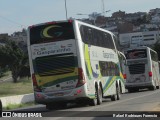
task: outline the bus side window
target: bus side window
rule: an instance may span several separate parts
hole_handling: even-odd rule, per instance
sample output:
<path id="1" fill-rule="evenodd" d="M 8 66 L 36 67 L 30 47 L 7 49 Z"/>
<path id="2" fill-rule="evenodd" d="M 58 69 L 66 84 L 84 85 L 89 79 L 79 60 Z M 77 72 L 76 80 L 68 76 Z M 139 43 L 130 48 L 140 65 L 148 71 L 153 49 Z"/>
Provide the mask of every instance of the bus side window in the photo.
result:
<path id="1" fill-rule="evenodd" d="M 84 42 L 85 36 L 84 32 L 84 28 L 81 24 L 80 28 L 80 32 L 82 41 Z"/>
<path id="2" fill-rule="evenodd" d="M 97 46 L 102 47 L 103 46 L 102 43 L 102 35 L 100 31 L 97 31 Z"/>
<path id="3" fill-rule="evenodd" d="M 105 33 L 104 38 L 105 36 L 106 47 L 111 49 L 115 49 L 115 48 L 112 37 L 109 33 Z"/>
<path id="4" fill-rule="evenodd" d="M 87 32 L 88 38 L 88 39 L 87 43 L 91 45 L 91 41 L 93 40 L 92 32 L 92 28 L 88 28 Z"/>
<path id="5" fill-rule="evenodd" d="M 97 30 L 95 29 L 93 29 L 93 43 L 92 44 L 96 46 L 98 43 L 98 39 Z"/>
<path id="6" fill-rule="evenodd" d="M 81 25 L 80 28 L 81 37 L 83 42 L 87 44 L 91 44 L 92 38 L 92 29 L 88 27 Z"/>
<path id="7" fill-rule="evenodd" d="M 104 41 L 105 45 L 104 43 L 105 47 L 106 48 L 110 48 L 110 44 L 108 38 L 107 33 L 104 33 Z"/>

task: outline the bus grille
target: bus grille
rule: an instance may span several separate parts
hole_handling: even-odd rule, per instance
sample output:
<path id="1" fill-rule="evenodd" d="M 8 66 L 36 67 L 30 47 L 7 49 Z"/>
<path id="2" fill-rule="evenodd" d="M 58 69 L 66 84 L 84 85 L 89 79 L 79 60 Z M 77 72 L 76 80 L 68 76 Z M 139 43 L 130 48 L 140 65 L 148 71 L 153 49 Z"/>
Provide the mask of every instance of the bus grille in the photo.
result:
<path id="1" fill-rule="evenodd" d="M 145 64 L 132 64 L 134 65 L 129 65 L 129 70 L 130 74 L 141 74 L 145 72 Z"/>
<path id="2" fill-rule="evenodd" d="M 40 76 L 48 76 L 57 75 L 70 73 L 74 72 L 75 68 L 78 65 L 74 62 L 76 61 L 75 59 L 75 55 L 74 57 L 72 53 L 72 56 L 64 55 L 66 56 L 58 55 L 60 56 L 56 55 L 43 57 L 36 58 L 35 62 L 36 68 L 37 71 Z"/>

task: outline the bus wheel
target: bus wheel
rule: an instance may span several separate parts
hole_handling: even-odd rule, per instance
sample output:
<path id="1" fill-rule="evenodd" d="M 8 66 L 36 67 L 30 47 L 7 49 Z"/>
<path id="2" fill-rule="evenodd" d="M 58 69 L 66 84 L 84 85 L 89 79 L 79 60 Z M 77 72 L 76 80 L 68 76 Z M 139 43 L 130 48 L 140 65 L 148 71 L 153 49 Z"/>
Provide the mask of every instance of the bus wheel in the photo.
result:
<path id="1" fill-rule="evenodd" d="M 148 88 L 150 89 L 148 90 L 156 90 L 156 86 L 152 86 Z"/>
<path id="2" fill-rule="evenodd" d="M 102 102 L 102 91 L 101 87 L 99 87 L 97 95 L 97 103 L 99 106 Z"/>
<path id="3" fill-rule="evenodd" d="M 156 89 L 159 89 L 160 86 L 156 86 Z"/>
<path id="4" fill-rule="evenodd" d="M 98 102 L 97 97 L 98 96 L 97 93 L 98 90 L 96 88 L 95 97 L 94 99 L 90 99 L 89 101 L 89 105 L 92 106 L 96 106 Z"/>
<path id="5" fill-rule="evenodd" d="M 111 101 L 116 101 L 117 99 L 117 95 L 112 95 L 111 97 Z"/>
<path id="6" fill-rule="evenodd" d="M 117 96 L 117 100 L 120 100 L 121 96 L 120 86 L 119 85 L 116 89 Z"/>
<path id="7" fill-rule="evenodd" d="M 116 94 L 115 95 L 111 95 L 111 101 L 116 101 L 117 99 L 117 87 L 116 89 Z"/>
<path id="8" fill-rule="evenodd" d="M 54 108 L 54 105 L 50 103 L 46 104 L 46 109 L 51 110 L 55 109 Z"/>
<path id="9" fill-rule="evenodd" d="M 132 89 L 128 89 L 129 94 L 130 93 L 133 93 L 134 92 L 133 87 Z"/>

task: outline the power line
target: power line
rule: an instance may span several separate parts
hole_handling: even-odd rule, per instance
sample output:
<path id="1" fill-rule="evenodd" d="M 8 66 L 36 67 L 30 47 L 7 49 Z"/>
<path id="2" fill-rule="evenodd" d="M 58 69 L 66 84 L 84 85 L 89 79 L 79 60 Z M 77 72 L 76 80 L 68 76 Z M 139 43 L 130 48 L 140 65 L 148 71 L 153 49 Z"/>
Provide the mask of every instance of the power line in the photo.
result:
<path id="1" fill-rule="evenodd" d="M 0 18 L 9 22 L 13 24 L 15 24 L 22 28 L 22 27 L 26 27 L 26 26 L 12 20 L 7 18 L 0 15 Z"/>

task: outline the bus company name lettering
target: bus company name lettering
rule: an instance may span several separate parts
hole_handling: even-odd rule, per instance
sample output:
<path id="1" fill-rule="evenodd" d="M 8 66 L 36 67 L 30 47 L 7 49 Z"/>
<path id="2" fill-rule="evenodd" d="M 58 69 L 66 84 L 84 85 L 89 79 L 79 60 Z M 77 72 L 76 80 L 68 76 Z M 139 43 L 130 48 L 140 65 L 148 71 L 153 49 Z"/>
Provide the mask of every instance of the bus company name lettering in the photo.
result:
<path id="1" fill-rule="evenodd" d="M 52 54 L 63 53 L 70 52 L 71 50 L 71 48 L 62 48 L 55 50 L 41 51 L 37 51 L 37 55 L 48 55 Z"/>
<path id="2" fill-rule="evenodd" d="M 105 58 L 114 59 L 114 54 L 110 53 L 103 53 L 103 57 Z"/>

